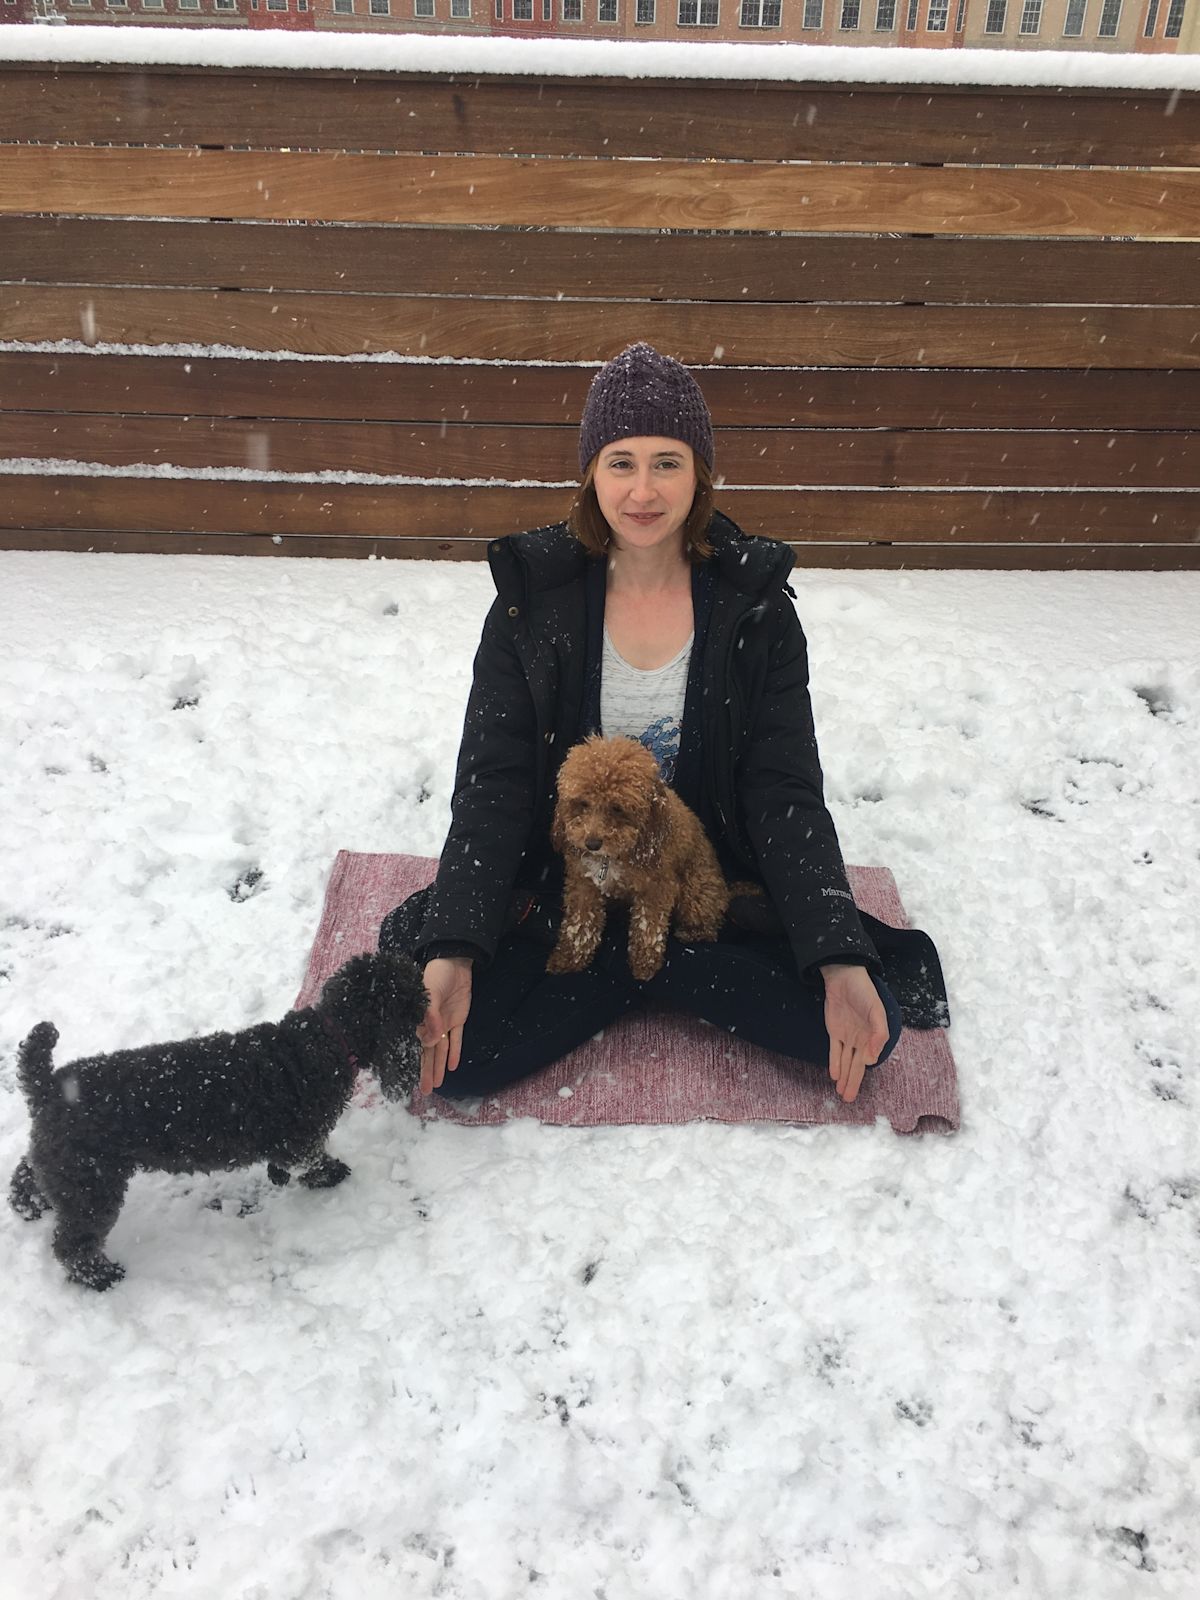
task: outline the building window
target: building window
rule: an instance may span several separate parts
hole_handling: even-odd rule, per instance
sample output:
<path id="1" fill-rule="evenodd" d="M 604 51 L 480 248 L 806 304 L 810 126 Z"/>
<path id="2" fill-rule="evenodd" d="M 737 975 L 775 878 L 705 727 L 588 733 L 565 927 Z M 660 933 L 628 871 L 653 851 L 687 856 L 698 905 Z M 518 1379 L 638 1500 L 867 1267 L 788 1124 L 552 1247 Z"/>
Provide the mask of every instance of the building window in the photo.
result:
<path id="1" fill-rule="evenodd" d="M 988 0 L 988 5 L 984 28 L 985 33 L 996 34 L 1003 33 L 1005 28 L 1007 0 Z"/>
<path id="2" fill-rule="evenodd" d="M 858 29 L 860 16 L 860 0 L 842 0 L 839 24 L 840 31 L 852 31 Z"/>
<path id="3" fill-rule="evenodd" d="M 562 0 L 562 22 L 582 22 L 583 18 L 582 0 Z"/>
<path id="4" fill-rule="evenodd" d="M 1122 4 L 1122 0 L 1104 0 L 1098 31 L 1098 37 L 1108 38 L 1117 36 L 1120 19 Z"/>
<path id="5" fill-rule="evenodd" d="M 333 0 L 333 12 L 337 15 L 354 15 L 354 0 Z"/>
<path id="6" fill-rule="evenodd" d="M 946 31 L 948 20 L 949 0 L 929 0 L 929 6 L 927 16 L 927 31 L 934 32 Z"/>
<path id="7" fill-rule="evenodd" d="M 896 12 L 896 0 L 877 0 L 875 23 L 875 31 L 891 31 L 895 28 Z"/>
<path id="8" fill-rule="evenodd" d="M 377 16 L 390 16 L 390 0 L 369 0 L 369 7 L 370 15 Z"/>
<path id="9" fill-rule="evenodd" d="M 143 9 L 147 10 L 154 9 L 164 9 L 164 0 L 142 0 Z"/>
<path id="10" fill-rule="evenodd" d="M 1180 38 L 1186 0 L 1171 0 L 1168 11 L 1164 34 L 1165 38 Z"/>
<path id="11" fill-rule="evenodd" d="M 778 28 L 781 24 L 782 0 L 742 0 L 739 19 L 741 27 Z M 803 26 L 809 26 L 806 21 Z M 807 14 L 807 1 L 805 15 Z"/>
<path id="12" fill-rule="evenodd" d="M 823 19 L 823 0 L 804 0 L 802 27 L 805 29 L 818 30 L 822 27 Z"/>
<path id="13" fill-rule="evenodd" d="M 1024 0 L 1019 29 L 1020 35 L 1037 35 L 1040 31 L 1042 8 L 1042 0 Z"/>
<path id="14" fill-rule="evenodd" d="M 494 12 L 496 20 L 503 20 L 503 0 L 495 0 L 495 10 Z"/>
<path id="15" fill-rule="evenodd" d="M 918 25 L 919 0 L 909 0 L 907 11 L 906 27 L 907 31 L 912 32 L 916 30 Z"/>
<path id="16" fill-rule="evenodd" d="M 966 0 L 958 0 L 958 7 L 956 16 L 955 31 L 960 34 L 963 31 L 965 19 Z"/>
<path id="17" fill-rule="evenodd" d="M 1087 0 L 1068 0 L 1065 16 L 1063 32 L 1065 37 L 1078 37 L 1082 36 L 1086 16 Z"/>
<path id="18" fill-rule="evenodd" d="M 414 17 L 426 19 L 435 18 L 434 0 L 414 0 Z"/>
<path id="19" fill-rule="evenodd" d="M 656 15 L 656 0 L 637 0 L 636 24 L 654 24 Z"/>
<path id="20" fill-rule="evenodd" d="M 533 20 L 533 0 L 513 0 L 513 6 L 512 15 L 514 20 Z"/>
<path id="21" fill-rule="evenodd" d="M 719 0 L 678 0 L 677 26 L 716 26 L 719 20 Z"/>
<path id="22" fill-rule="evenodd" d="M 1143 36 L 1149 38 L 1154 36 L 1158 12 L 1158 0 L 1149 0 Z"/>
<path id="23" fill-rule="evenodd" d="M 107 7 L 110 9 L 126 9 L 128 6 L 128 0 L 107 0 Z"/>
<path id="24" fill-rule="evenodd" d="M 236 0 L 215 0 L 215 9 L 218 11 L 225 11 L 229 12 L 236 11 Z"/>
<path id="25" fill-rule="evenodd" d="M 597 15 L 597 20 L 602 23 L 616 23 L 618 18 L 617 0 L 599 0 Z"/>
<path id="26" fill-rule="evenodd" d="M 179 10 L 200 11 L 200 0 L 179 0 Z M 285 10 L 286 8 L 286 0 L 285 1 Z"/>
<path id="27" fill-rule="evenodd" d="M 451 9 L 450 14 L 453 19 L 470 18 L 471 14 L 471 5 L 470 0 L 451 0 Z"/>

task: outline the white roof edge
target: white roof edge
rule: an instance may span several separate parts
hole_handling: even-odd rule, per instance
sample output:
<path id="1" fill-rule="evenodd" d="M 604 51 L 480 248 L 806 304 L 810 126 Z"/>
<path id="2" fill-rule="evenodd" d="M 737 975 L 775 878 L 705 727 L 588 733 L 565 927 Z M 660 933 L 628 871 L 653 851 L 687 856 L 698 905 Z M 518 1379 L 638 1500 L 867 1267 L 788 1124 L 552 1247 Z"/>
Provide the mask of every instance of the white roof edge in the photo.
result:
<path id="1" fill-rule="evenodd" d="M 32 25 L 0 29 L 0 64 L 108 64 L 406 73 L 770 81 L 814 84 L 1026 87 L 1200 91 L 1200 57 L 1041 50 L 924 49 L 808 45 L 502 38 L 489 36 L 381 36 L 377 33 L 234 32 L 217 28 L 127 28 L 81 25 L 57 27 Z"/>

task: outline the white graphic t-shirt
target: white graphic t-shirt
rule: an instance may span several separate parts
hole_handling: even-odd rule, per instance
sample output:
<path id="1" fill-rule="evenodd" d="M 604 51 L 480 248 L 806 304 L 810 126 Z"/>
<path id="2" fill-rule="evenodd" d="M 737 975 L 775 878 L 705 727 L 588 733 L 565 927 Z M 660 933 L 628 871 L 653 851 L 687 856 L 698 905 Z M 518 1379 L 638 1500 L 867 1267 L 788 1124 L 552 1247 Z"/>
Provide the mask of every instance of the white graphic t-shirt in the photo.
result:
<path id="1" fill-rule="evenodd" d="M 663 780 L 671 783 L 678 754 L 688 672 L 694 636 L 690 636 L 675 658 L 660 668 L 647 670 L 633 667 L 616 651 L 606 627 L 604 634 L 601 685 L 601 730 L 606 737 L 624 735 L 638 740 L 656 757 Z"/>

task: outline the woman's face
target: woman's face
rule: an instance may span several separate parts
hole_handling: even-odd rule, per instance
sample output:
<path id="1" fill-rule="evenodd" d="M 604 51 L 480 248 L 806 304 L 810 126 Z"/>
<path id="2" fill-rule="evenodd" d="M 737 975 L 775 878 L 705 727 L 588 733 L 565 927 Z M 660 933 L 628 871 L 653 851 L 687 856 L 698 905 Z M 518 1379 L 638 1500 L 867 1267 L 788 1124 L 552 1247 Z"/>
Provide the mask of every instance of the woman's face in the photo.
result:
<path id="1" fill-rule="evenodd" d="M 679 441 L 660 437 L 639 437 L 620 440 L 604 447 L 598 454 L 593 481 L 599 507 L 614 536 L 617 549 L 655 549 L 674 542 L 683 551 L 682 529 L 693 502 L 697 482 L 692 449 Z"/>

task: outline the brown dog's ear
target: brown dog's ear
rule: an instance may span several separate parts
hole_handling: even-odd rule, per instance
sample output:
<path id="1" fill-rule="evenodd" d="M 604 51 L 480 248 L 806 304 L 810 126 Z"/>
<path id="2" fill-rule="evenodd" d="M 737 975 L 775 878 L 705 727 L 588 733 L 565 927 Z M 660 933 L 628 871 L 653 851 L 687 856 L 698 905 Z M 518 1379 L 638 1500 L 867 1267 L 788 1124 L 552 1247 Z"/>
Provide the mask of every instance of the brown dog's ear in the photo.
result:
<path id="1" fill-rule="evenodd" d="M 646 867 L 651 865 L 664 846 L 668 830 L 667 788 L 663 780 L 655 778 L 653 785 L 648 819 L 639 833 L 631 852 L 631 861 L 635 866 Z"/>

